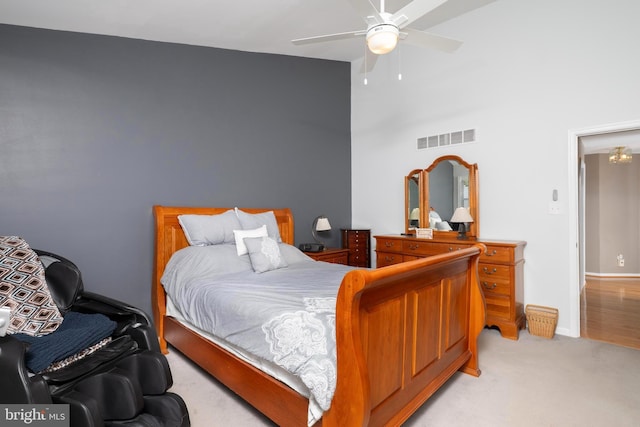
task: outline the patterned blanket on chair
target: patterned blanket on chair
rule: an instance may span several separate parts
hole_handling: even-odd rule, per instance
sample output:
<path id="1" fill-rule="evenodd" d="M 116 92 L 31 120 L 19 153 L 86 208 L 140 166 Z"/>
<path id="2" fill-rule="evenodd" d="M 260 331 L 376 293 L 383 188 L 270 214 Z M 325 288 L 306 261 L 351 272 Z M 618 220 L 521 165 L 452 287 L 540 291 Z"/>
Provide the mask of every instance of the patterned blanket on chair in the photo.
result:
<path id="1" fill-rule="evenodd" d="M 44 268 L 37 254 L 32 250 L 24 239 L 16 236 L 0 236 L 0 307 L 8 307 L 12 310 L 8 329 L 9 333 L 21 333 L 33 336 L 40 336 L 48 334 L 56 330 L 62 322 L 63 318 L 51 296 L 45 279 Z"/>

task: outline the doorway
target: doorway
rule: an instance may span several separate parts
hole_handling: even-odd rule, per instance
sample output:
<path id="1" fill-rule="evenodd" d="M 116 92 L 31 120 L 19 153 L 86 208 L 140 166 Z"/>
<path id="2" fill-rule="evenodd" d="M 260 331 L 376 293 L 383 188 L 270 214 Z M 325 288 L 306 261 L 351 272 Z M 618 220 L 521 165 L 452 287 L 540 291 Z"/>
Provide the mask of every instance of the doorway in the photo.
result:
<path id="1" fill-rule="evenodd" d="M 586 190 L 584 154 L 589 153 L 601 152 L 618 145 L 627 145 L 629 144 L 615 141 L 622 136 L 637 133 L 633 143 L 639 145 L 634 150 L 634 154 L 638 155 L 640 148 L 640 120 L 630 122 L 618 123 L 571 131 L 569 133 L 569 217 L 575 219 L 570 235 L 570 251 L 573 255 L 570 260 L 570 329 L 571 335 L 577 337 L 581 336 L 581 318 L 584 314 L 581 310 L 582 296 L 587 280 L 585 266 L 586 253 L 585 244 L 588 235 L 585 223 L 585 208 Z M 594 288 L 610 293 L 611 287 L 598 283 Z M 618 296 L 620 292 L 618 287 Z"/>

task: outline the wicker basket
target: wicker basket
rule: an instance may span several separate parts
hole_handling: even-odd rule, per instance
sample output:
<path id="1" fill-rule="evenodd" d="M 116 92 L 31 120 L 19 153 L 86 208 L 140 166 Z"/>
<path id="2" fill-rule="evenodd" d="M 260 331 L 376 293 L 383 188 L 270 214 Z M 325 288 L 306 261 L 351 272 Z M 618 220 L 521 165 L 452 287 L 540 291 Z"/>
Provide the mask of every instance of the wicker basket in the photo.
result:
<path id="1" fill-rule="evenodd" d="M 525 309 L 529 332 L 530 334 L 550 339 L 554 336 L 558 318 L 558 309 L 555 308 L 528 304 Z"/>

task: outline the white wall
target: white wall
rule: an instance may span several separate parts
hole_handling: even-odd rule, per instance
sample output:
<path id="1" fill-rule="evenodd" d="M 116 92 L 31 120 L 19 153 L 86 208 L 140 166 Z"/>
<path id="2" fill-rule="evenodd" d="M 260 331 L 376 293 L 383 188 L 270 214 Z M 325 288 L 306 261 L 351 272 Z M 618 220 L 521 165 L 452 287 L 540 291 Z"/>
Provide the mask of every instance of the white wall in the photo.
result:
<path id="1" fill-rule="evenodd" d="M 352 148 L 353 226 L 371 226 L 373 234 L 396 234 L 403 231 L 404 176 L 412 169 L 427 167 L 436 157 L 453 153 L 479 166 L 481 238 L 525 240 L 525 303 L 548 305 L 559 308 L 560 315 L 557 333 L 574 336 L 579 335 L 579 326 L 569 313 L 575 310 L 575 260 L 576 218 L 571 215 L 570 181 L 567 168 L 572 161 L 568 143 L 570 130 L 640 119 L 640 27 L 637 23 L 640 7 L 638 0 L 595 1 L 573 0 L 499 0 L 494 3 L 438 26 L 430 31 L 465 41 L 464 45 L 454 54 L 446 54 L 401 44 L 400 50 L 379 59 L 375 70 L 368 74 L 368 85 L 363 85 L 359 60 L 352 65 Z M 476 127 L 478 142 L 457 147 L 417 150 L 415 141 L 420 137 Z M 562 210 L 560 215 L 550 215 L 548 211 L 553 189 L 557 189 Z M 402 81 L 395 78 L 399 67 L 402 71 Z"/>

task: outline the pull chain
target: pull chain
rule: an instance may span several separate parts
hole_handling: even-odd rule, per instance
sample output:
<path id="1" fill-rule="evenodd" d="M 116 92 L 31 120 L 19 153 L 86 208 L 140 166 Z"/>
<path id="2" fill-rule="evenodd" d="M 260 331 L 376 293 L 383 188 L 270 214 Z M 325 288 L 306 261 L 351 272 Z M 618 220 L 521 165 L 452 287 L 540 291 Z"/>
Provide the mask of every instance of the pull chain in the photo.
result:
<path id="1" fill-rule="evenodd" d="M 365 87 L 368 83 L 367 76 L 367 46 L 365 42 L 364 47 L 365 47 L 364 52 L 364 83 Z"/>
<path id="2" fill-rule="evenodd" d="M 401 51 L 400 46 L 397 46 L 398 66 L 398 80 L 400 81 L 402 80 L 401 65 Z"/>

